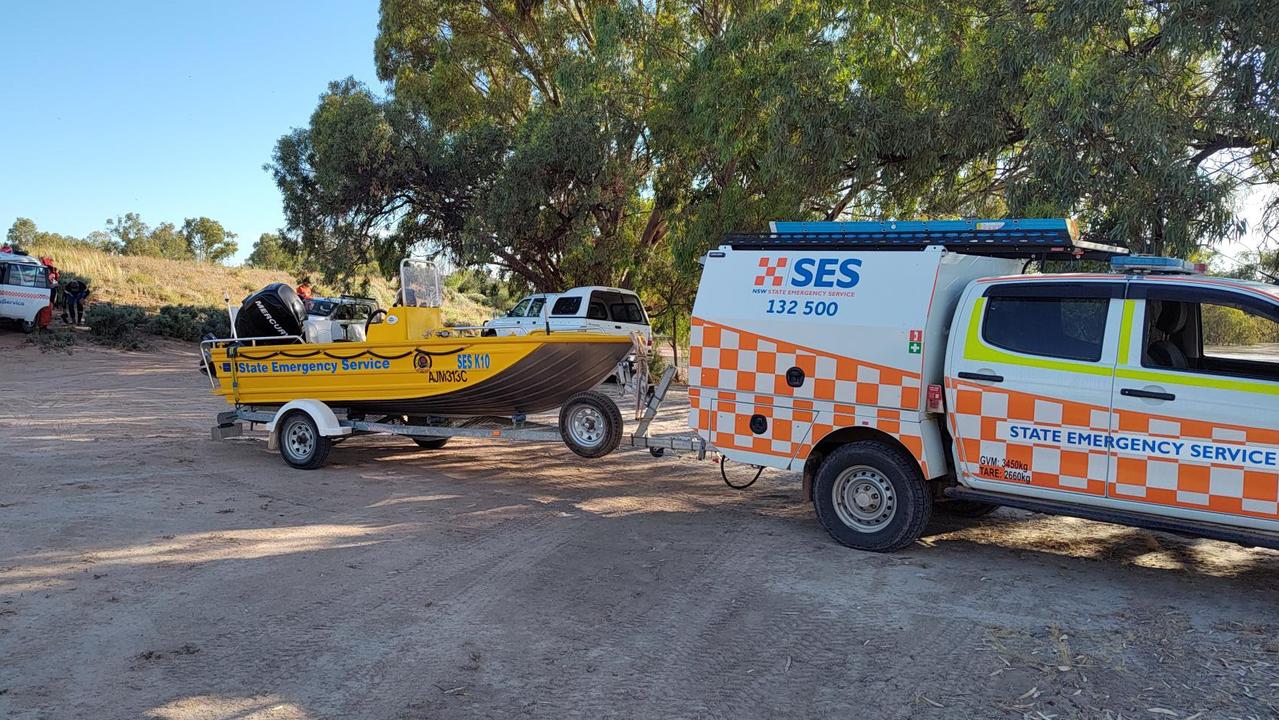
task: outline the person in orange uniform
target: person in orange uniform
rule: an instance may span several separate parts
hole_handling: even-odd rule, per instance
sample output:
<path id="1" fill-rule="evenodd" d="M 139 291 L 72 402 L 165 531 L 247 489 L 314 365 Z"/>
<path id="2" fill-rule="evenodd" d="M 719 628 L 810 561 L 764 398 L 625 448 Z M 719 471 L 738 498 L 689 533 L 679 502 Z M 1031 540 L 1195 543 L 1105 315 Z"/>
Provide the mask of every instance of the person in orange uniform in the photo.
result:
<path id="1" fill-rule="evenodd" d="M 305 303 L 309 303 L 312 298 L 311 284 L 309 279 L 303 279 L 296 288 L 296 293 L 301 300 Z"/>

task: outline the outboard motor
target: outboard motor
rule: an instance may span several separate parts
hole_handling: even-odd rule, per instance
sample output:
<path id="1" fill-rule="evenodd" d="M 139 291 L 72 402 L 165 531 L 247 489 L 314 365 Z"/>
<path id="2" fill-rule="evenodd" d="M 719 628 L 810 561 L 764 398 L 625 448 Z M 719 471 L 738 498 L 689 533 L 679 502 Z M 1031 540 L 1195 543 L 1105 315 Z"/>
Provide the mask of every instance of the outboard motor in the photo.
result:
<path id="1" fill-rule="evenodd" d="M 236 336 L 243 338 L 280 336 L 301 336 L 307 314 L 305 306 L 292 287 L 284 283 L 273 283 L 245 298 L 235 320 Z M 275 341 L 265 340 L 258 344 L 271 344 Z M 282 339 L 278 342 L 290 342 Z"/>

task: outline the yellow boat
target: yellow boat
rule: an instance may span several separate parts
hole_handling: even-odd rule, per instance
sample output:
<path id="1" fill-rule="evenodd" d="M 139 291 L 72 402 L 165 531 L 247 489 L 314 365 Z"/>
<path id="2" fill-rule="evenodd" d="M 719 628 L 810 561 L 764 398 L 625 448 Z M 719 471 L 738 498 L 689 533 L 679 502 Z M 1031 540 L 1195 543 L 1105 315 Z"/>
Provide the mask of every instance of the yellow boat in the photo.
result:
<path id="1" fill-rule="evenodd" d="M 208 359 L 218 378 L 213 391 L 234 406 L 277 406 L 299 399 L 314 399 L 352 414 L 375 414 L 446 417 L 519 416 L 552 409 L 607 378 L 633 347 L 630 337 L 586 332 L 533 331 L 525 335 L 483 337 L 474 329 L 447 328 L 442 321 L 438 284 L 433 265 L 405 261 L 401 268 L 402 296 L 409 301 L 383 311 L 384 319 L 366 324 L 366 340 L 353 342 L 307 343 L 292 335 L 267 345 L 248 338 L 210 343 Z"/>

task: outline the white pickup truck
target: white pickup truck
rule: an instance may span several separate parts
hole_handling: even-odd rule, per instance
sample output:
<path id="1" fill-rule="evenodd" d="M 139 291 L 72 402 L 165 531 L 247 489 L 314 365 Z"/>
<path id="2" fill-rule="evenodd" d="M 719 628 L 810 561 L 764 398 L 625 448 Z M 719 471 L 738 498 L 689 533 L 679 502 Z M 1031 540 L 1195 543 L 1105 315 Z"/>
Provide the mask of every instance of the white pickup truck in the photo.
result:
<path id="1" fill-rule="evenodd" d="M 549 328 L 552 332 L 574 330 L 626 335 L 637 332 L 647 341 L 651 341 L 651 331 L 647 315 L 637 295 L 632 291 L 610 287 L 588 286 L 574 288 L 561 293 L 539 293 L 522 298 L 507 314 L 484 323 L 485 334 L 500 335 L 520 334 Z"/>
<path id="2" fill-rule="evenodd" d="M 934 508 L 979 516 L 1000 504 L 1279 548 L 1279 286 L 1203 275 L 1201 269 L 1168 258 L 1129 257 L 1124 249 L 1080 241 L 1076 225 L 1066 219 L 922 222 L 774 223 L 770 234 L 732 236 L 707 255 L 693 313 L 690 360 L 690 425 L 727 459 L 756 466 L 800 470 L 820 522 L 841 544 L 877 552 L 902 548 L 921 535 Z M 1021 274 L 1029 260 L 1080 258 L 1112 261 L 1110 273 Z"/>

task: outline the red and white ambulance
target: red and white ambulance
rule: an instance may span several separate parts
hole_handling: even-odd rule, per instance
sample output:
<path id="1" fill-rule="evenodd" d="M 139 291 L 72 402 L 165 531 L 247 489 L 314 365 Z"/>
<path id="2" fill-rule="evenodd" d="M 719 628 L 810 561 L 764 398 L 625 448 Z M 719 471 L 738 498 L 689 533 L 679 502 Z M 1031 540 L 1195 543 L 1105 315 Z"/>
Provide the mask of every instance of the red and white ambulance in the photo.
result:
<path id="1" fill-rule="evenodd" d="M 822 525 L 844 545 L 878 552 L 898 549 L 918 539 L 935 507 L 974 517 L 1004 505 L 1279 548 L 1279 286 L 1206 276 L 1179 260 L 1128 256 L 1124 249 L 1084 242 L 1068 219 L 919 222 L 774 223 L 769 234 L 730 236 L 707 256 L 694 309 L 690 359 L 690 425 L 727 459 L 756 466 L 801 470 Z M 1115 271 L 1089 274 L 1022 274 L 1031 260 L 1107 259 Z"/>

